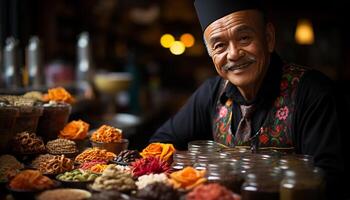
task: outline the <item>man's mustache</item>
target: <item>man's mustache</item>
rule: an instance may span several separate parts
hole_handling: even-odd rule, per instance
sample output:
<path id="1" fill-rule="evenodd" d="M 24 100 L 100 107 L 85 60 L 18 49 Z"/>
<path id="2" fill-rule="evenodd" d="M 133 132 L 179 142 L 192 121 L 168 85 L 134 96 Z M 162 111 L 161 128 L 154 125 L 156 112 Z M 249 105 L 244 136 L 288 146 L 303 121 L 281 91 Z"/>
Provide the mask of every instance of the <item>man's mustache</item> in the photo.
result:
<path id="1" fill-rule="evenodd" d="M 226 71 L 238 69 L 249 64 L 256 62 L 256 58 L 252 56 L 248 56 L 250 55 L 246 56 L 240 59 L 239 61 L 235 62 L 229 62 L 225 64 L 222 68 L 222 70 Z"/>

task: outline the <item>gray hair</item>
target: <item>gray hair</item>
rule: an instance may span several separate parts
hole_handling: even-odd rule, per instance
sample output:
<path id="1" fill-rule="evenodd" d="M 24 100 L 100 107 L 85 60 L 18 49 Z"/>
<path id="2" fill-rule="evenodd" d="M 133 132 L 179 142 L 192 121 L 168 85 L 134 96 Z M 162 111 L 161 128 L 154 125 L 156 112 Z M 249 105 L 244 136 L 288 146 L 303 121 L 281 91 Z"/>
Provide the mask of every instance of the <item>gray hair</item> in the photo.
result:
<path id="1" fill-rule="evenodd" d="M 206 40 L 204 36 L 204 33 L 203 35 L 203 39 L 207 52 L 210 57 L 212 56 L 211 52 L 211 48 L 210 50 Z"/>

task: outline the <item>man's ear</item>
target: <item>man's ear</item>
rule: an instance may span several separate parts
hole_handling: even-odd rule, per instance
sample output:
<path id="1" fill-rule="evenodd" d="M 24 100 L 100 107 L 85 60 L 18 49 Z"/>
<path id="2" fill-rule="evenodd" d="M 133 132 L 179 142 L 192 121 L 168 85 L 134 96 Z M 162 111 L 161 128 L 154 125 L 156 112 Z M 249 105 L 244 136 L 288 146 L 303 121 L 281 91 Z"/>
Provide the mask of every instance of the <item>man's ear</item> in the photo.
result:
<path id="1" fill-rule="evenodd" d="M 268 22 L 266 26 L 266 34 L 265 32 L 266 40 L 269 52 L 272 53 L 274 51 L 275 45 L 275 29 L 272 23 Z"/>

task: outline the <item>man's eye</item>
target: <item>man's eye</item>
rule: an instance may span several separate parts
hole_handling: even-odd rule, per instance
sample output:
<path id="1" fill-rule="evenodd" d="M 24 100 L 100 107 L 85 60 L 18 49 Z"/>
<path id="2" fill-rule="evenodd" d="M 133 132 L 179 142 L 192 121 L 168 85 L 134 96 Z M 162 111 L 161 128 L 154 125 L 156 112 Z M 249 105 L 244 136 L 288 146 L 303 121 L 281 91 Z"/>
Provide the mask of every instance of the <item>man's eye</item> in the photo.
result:
<path id="1" fill-rule="evenodd" d="M 241 36 L 239 39 L 240 42 L 243 43 L 248 43 L 251 39 L 251 37 L 247 35 L 245 36 Z"/>
<path id="2" fill-rule="evenodd" d="M 215 50 L 220 49 L 224 47 L 224 43 L 218 43 L 214 45 L 213 49 Z"/>

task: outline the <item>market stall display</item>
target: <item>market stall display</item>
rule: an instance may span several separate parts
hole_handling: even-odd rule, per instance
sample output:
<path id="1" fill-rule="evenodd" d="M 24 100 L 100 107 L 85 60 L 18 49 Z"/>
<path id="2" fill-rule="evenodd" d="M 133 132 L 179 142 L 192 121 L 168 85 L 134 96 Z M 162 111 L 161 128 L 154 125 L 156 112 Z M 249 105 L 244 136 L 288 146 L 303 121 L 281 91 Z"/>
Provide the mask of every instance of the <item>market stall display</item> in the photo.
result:
<path id="1" fill-rule="evenodd" d="M 152 143 L 140 151 L 128 149 L 128 141 L 124 138 L 121 129 L 107 125 L 102 125 L 88 136 L 89 124 L 81 120 L 75 120 L 63 125 L 57 134 L 52 134 L 44 140 L 34 132 L 27 130 L 16 133 L 11 130 L 10 154 L 0 155 L 0 163 L 1 181 L 7 185 L 8 192 L 18 199 L 30 191 L 30 198 L 45 199 L 53 199 L 57 196 L 68 199 L 76 194 L 77 199 L 109 199 L 113 198 L 124 199 L 158 199 L 165 200 L 180 199 L 197 200 L 206 199 L 251 200 L 267 198 L 288 200 L 297 197 L 301 200 L 300 193 L 309 192 L 308 199 L 317 199 L 323 197 L 324 183 L 321 170 L 313 166 L 312 156 L 289 154 L 272 149 L 256 152 L 243 148 L 228 148 L 213 141 L 205 140 L 193 141 L 188 144 L 188 151 L 177 151 L 172 144 L 160 143 Z M 36 99 L 28 102 L 35 102 L 55 99 L 59 102 L 70 103 L 74 102 L 74 98 L 67 96 L 66 91 L 59 89 L 49 91 L 48 95 L 40 97 L 36 94 L 27 95 L 25 99 L 29 98 Z M 18 105 L 18 98 L 0 98 L 0 119 L 4 121 L 4 105 L 10 103 Z M 33 160 L 24 159 L 23 155 L 33 155 Z M 55 189 L 59 185 L 65 189 Z"/>

